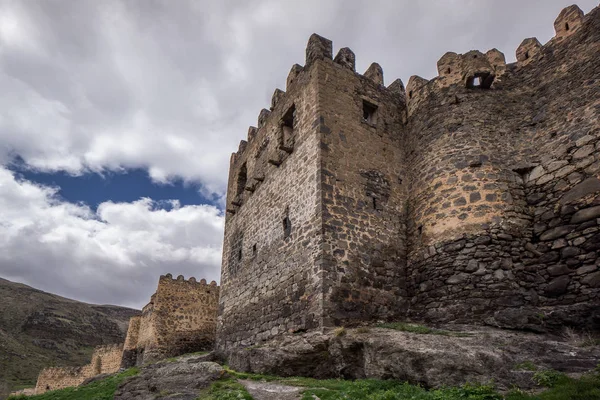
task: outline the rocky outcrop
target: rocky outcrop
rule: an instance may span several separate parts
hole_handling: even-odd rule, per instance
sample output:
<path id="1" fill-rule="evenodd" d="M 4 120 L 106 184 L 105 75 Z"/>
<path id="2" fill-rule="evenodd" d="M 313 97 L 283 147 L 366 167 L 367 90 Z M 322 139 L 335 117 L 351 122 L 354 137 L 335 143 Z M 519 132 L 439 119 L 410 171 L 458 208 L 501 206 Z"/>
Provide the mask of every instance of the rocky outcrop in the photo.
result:
<path id="1" fill-rule="evenodd" d="M 393 379 L 421 384 L 426 387 L 455 386 L 470 382 L 486 383 L 492 381 L 502 389 L 507 389 L 514 385 L 523 388 L 533 387 L 531 378 L 534 372 L 520 369 L 518 364 L 531 363 L 541 369 L 554 369 L 567 373 L 579 373 L 594 368 L 600 360 L 600 349 L 596 347 L 577 347 L 558 337 L 511 331 L 463 326 L 454 326 L 433 334 L 419 334 L 380 328 L 346 330 L 344 335 L 311 333 L 288 335 L 260 346 L 232 350 L 227 356 L 228 366 L 239 371 L 286 376 L 307 376 L 317 378 L 339 378 L 358 379 L 362 378 Z"/>
<path id="2" fill-rule="evenodd" d="M 138 375 L 128 379 L 120 386 L 114 396 L 114 400 L 144 400 L 151 399 L 158 400 L 163 399 L 194 400 L 198 398 L 198 393 L 203 389 L 208 387 L 214 381 L 223 376 L 224 370 L 220 365 L 212 361 L 212 354 L 197 356 L 187 356 L 181 357 L 174 361 L 167 360 L 145 366 Z"/>

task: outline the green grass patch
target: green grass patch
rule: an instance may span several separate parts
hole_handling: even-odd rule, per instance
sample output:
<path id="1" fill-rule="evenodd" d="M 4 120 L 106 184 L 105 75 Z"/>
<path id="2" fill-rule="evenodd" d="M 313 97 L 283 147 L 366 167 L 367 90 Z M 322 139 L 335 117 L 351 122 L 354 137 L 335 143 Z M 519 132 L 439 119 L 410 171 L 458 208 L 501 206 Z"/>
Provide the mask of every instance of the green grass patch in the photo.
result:
<path id="1" fill-rule="evenodd" d="M 14 396 L 8 398 L 11 400 L 98 400 L 113 400 L 114 394 L 118 386 L 125 378 L 139 374 L 139 369 L 135 368 L 131 368 L 123 372 L 89 384 L 84 386 L 66 388 L 60 390 L 50 391 L 40 395 L 30 396 Z"/>
<path id="2" fill-rule="evenodd" d="M 421 325 L 402 322 L 392 322 L 390 323 L 384 323 L 376 325 L 380 328 L 391 329 L 406 332 L 420 334 L 428 334 L 449 336 L 464 337 L 470 335 L 467 333 L 442 330 L 431 328 Z"/>
<path id="3" fill-rule="evenodd" d="M 551 388 L 539 394 L 528 394 L 517 390 L 510 393 L 506 396 L 506 400 L 600 400 L 600 375 L 594 374 L 587 374 L 578 379 L 573 379 L 559 373 L 556 377 L 553 377 L 546 381 L 552 384 Z"/>
<path id="4" fill-rule="evenodd" d="M 503 396 L 496 392 L 492 386 L 482 385 L 467 385 L 457 388 L 452 388 L 433 390 L 429 391 L 419 386 L 394 381 L 368 380 L 348 381 L 342 381 L 337 388 L 311 388 L 304 391 L 302 395 L 302 400 L 314 400 L 315 396 L 322 400 L 343 400 L 347 399 L 358 400 L 401 400 L 405 399 L 418 400 L 503 400 Z"/>
<path id="5" fill-rule="evenodd" d="M 306 388 L 302 393 L 302 400 L 314 400 L 315 396 L 322 400 L 462 400 L 600 400 L 600 373 L 589 373 L 578 379 L 572 379 L 561 373 L 550 370 L 540 370 L 534 376 L 534 380 L 539 386 L 548 387 L 543 393 L 533 394 L 517 390 L 505 394 L 500 394 L 490 385 L 467 384 L 460 387 L 443 388 L 434 390 L 427 390 L 417 385 L 391 380 L 375 380 L 369 379 L 352 381 L 337 379 L 322 380 L 300 377 L 291 377 L 285 378 L 274 376 L 238 372 L 226 368 L 226 370 L 231 379 L 259 380 Z M 523 362 L 523 368 L 536 367 L 532 362 Z M 223 399 L 233 399 L 236 397 L 223 397 Z"/>
<path id="6" fill-rule="evenodd" d="M 234 379 L 230 378 L 224 378 L 215 382 L 207 389 L 201 392 L 197 400 L 253 400 L 253 398 L 247 391 L 243 385 L 239 383 Z"/>

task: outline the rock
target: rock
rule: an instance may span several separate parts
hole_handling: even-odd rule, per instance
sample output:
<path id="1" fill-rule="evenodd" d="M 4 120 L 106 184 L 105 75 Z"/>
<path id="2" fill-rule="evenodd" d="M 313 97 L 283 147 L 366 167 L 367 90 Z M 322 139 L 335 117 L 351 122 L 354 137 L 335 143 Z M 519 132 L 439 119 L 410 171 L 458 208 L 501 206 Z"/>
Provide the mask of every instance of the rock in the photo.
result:
<path id="1" fill-rule="evenodd" d="M 527 360 L 542 368 L 558 369 L 564 372 L 579 372 L 595 368 L 600 350 L 594 347 L 576 348 L 544 335 L 470 326 L 441 326 L 440 329 L 448 329 L 449 334 L 419 334 L 380 328 L 369 328 L 369 332 L 363 333 L 355 329 L 346 329 L 346 335 L 308 333 L 277 338 L 257 347 L 242 349 L 230 349 L 226 357 L 230 367 L 238 371 L 285 376 L 306 376 L 315 378 L 378 379 L 395 379 L 429 387 L 456 386 L 466 382 L 483 383 L 492 380 L 502 389 L 515 385 L 522 388 L 530 388 L 533 384 L 530 378 L 513 367 L 520 362 Z M 517 323 L 527 325 L 532 321 L 540 321 L 538 310 L 514 309 L 513 317 Z M 450 329 L 458 329 L 466 333 L 464 337 L 453 335 Z"/>
<path id="2" fill-rule="evenodd" d="M 564 275 L 559 277 L 552 280 L 547 286 L 545 291 L 548 296 L 553 297 L 557 297 L 565 293 L 570 282 L 570 276 Z"/>
<path id="3" fill-rule="evenodd" d="M 581 283 L 587 286 L 595 288 L 600 287 L 600 272 L 595 272 L 581 279 Z"/>
<path id="4" fill-rule="evenodd" d="M 527 242 L 525 245 L 525 249 L 529 251 L 535 255 L 536 256 L 542 256 L 540 255 L 544 254 L 537 250 L 536 246 L 530 242 Z"/>
<path id="5" fill-rule="evenodd" d="M 556 276 L 565 275 L 570 273 L 570 269 L 565 265 L 554 265 L 548 268 L 548 273 L 552 276 Z"/>
<path id="6" fill-rule="evenodd" d="M 464 282 L 469 279 L 469 275 L 462 272 L 452 276 L 446 280 L 446 283 L 449 284 L 456 284 Z"/>
<path id="7" fill-rule="evenodd" d="M 526 200 L 529 205 L 534 205 L 538 203 L 545 198 L 545 194 L 540 192 L 536 193 L 534 193 L 528 196 L 527 196 Z"/>
<path id="8" fill-rule="evenodd" d="M 478 270 L 479 268 L 479 264 L 477 260 L 472 259 L 471 261 L 470 259 L 465 269 L 465 271 L 468 272 L 474 272 Z"/>
<path id="9" fill-rule="evenodd" d="M 539 258 L 539 262 L 545 264 L 550 263 L 556 261 L 560 259 L 560 254 L 556 251 L 551 251 L 541 255 Z"/>
<path id="10" fill-rule="evenodd" d="M 595 265 L 586 265 L 588 266 L 584 266 L 577 269 L 576 272 L 577 275 L 582 275 L 595 271 L 598 267 Z"/>
<path id="11" fill-rule="evenodd" d="M 538 165 L 531 171 L 528 177 L 528 180 L 531 181 L 535 180 L 542 176 L 545 172 L 544 168 L 540 165 Z"/>
<path id="12" fill-rule="evenodd" d="M 566 247 L 561 250 L 561 257 L 564 258 L 569 258 L 574 257 L 580 254 L 580 249 L 576 247 Z"/>
<path id="13" fill-rule="evenodd" d="M 546 231 L 540 236 L 540 240 L 543 241 L 548 241 L 557 239 L 571 232 L 572 228 L 571 226 L 557 226 Z"/>
<path id="14" fill-rule="evenodd" d="M 275 382 L 269 382 L 250 380 L 239 380 L 238 382 L 242 384 L 254 399 L 259 400 L 298 400 L 300 397 L 300 392 L 305 389 L 303 387 L 283 385 Z"/>
<path id="15" fill-rule="evenodd" d="M 583 209 L 578 211 L 572 216 L 571 221 L 572 224 L 576 224 L 590 220 L 600 217 L 600 206 L 594 206 L 596 207 L 591 207 Z"/>
<path id="16" fill-rule="evenodd" d="M 140 374 L 126 380 L 120 385 L 115 394 L 114 400 L 130 400 L 165 399 L 194 400 L 198 398 L 199 391 L 207 387 L 214 381 L 223 376 L 224 370 L 218 363 L 208 361 L 213 355 L 203 356 L 183 356 L 174 361 L 163 361 L 143 367 Z"/>
<path id="17" fill-rule="evenodd" d="M 564 204 L 577 200 L 587 195 L 595 193 L 600 191 L 600 181 L 597 177 L 592 177 L 587 179 L 580 183 L 563 195 L 559 201 Z"/>

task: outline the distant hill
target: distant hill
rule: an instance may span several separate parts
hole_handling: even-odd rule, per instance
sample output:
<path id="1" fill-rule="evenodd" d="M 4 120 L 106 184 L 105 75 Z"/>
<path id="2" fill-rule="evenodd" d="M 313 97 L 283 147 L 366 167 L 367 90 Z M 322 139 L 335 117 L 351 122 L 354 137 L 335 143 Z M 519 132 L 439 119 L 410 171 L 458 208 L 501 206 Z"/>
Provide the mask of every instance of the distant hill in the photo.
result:
<path id="1" fill-rule="evenodd" d="M 49 366 L 77 366 L 89 363 L 93 347 L 99 345 L 123 342 L 126 334 L 129 318 L 141 312 L 137 310 L 109 305 L 94 305 L 80 302 L 38 290 L 23 284 L 13 282 L 0 278 L 0 399 L 2 390 L 7 388 L 12 390 L 35 385 L 37 375 L 42 368 Z"/>

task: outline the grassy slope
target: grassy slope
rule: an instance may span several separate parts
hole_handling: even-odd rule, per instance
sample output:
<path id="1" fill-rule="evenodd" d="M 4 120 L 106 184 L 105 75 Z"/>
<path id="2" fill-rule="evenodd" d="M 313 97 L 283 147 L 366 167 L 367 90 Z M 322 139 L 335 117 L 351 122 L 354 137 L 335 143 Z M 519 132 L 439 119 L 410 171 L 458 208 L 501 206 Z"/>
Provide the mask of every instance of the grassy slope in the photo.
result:
<path id="1" fill-rule="evenodd" d="M 0 278 L 0 345 L 0 386 L 7 386 L 11 390 L 34 386 L 38 373 L 45 366 L 75 366 L 88 364 L 94 345 L 117 343 L 123 341 L 130 316 L 138 314 L 139 311 L 121 307 L 92 305 L 68 299 L 41 291 L 22 284 L 11 282 Z"/>
<path id="2" fill-rule="evenodd" d="M 579 379 L 572 379 L 557 373 L 546 371 L 543 376 L 538 376 L 538 381 L 551 387 L 538 394 L 529 394 L 517 391 L 501 395 L 490 386 L 468 385 L 460 387 L 438 389 L 429 391 L 417 386 L 397 381 L 367 380 L 348 381 L 344 380 L 319 380 L 307 378 L 287 378 L 241 373 L 228 370 L 228 374 L 205 390 L 199 393 L 198 400 L 253 400 L 244 387 L 235 379 L 247 379 L 271 381 L 287 385 L 304 387 L 302 400 L 314 400 L 315 396 L 322 400 L 484 400 L 600 400 L 600 373 L 591 373 Z M 13 397 L 10 399 L 29 400 L 111 400 L 120 382 L 127 377 L 137 374 L 138 370 L 134 368 L 124 372 L 85 386 L 54 391 L 42 395 L 27 397 Z"/>
<path id="3" fill-rule="evenodd" d="M 112 400 L 115 392 L 119 384 L 127 377 L 136 375 L 139 371 L 136 367 L 99 381 L 94 382 L 84 386 L 68 388 L 60 390 L 47 392 L 41 395 L 31 396 L 15 396 L 9 398 L 12 400 L 98 400 Z"/>

